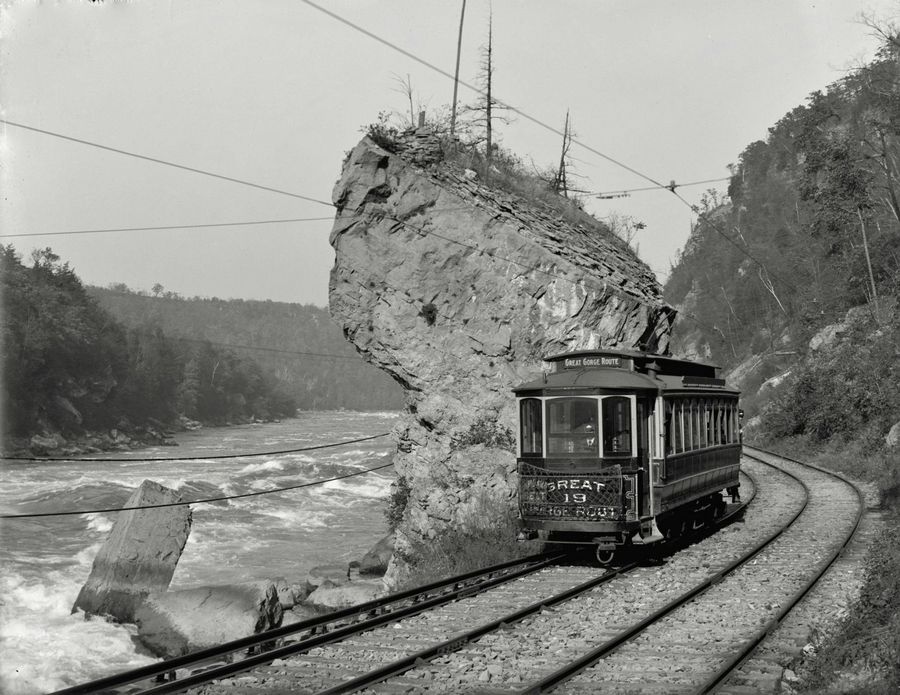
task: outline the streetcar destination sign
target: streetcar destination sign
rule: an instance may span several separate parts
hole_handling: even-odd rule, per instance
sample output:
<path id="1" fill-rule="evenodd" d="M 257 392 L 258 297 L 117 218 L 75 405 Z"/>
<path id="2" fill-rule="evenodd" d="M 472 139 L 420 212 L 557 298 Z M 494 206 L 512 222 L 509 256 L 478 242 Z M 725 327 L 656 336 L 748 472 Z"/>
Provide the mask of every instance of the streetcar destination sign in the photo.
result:
<path id="1" fill-rule="evenodd" d="M 522 505 L 523 515 L 533 517 L 554 518 L 570 518 L 591 520 L 618 519 L 621 511 L 615 507 L 595 505 L 566 505 L 554 504 L 526 503 Z"/>
<path id="2" fill-rule="evenodd" d="M 622 368 L 627 366 L 622 357 L 616 356 L 584 356 L 580 357 L 567 358 L 563 361 L 562 365 L 564 369 L 607 368 Z"/>

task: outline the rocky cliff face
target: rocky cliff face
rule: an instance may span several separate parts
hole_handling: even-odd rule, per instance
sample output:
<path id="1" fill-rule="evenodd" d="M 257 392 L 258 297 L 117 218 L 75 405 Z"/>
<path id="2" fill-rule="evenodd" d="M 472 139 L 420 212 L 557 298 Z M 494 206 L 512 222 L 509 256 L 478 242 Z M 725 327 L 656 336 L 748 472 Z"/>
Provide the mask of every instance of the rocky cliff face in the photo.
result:
<path id="1" fill-rule="evenodd" d="M 337 254 L 330 281 L 330 311 L 348 339 L 365 359 L 389 373 L 406 390 L 406 416 L 394 431 L 397 446 L 396 467 L 402 486 L 410 489 L 399 527 L 398 550 L 387 579 L 401 578 L 403 550 L 416 539 L 431 540 L 449 524 L 467 524 L 491 509 L 503 514 L 514 502 L 516 412 L 511 387 L 541 373 L 541 357 L 562 351 L 602 347 L 643 348 L 665 352 L 674 311 L 662 301 L 660 287 L 650 270 L 600 224 L 584 220 L 569 223 L 548 207 L 484 186 L 473 173 L 443 159 L 439 141 L 420 131 L 392 144 L 390 152 L 366 137 L 349 154 L 333 196 L 338 211 L 330 240 Z"/>

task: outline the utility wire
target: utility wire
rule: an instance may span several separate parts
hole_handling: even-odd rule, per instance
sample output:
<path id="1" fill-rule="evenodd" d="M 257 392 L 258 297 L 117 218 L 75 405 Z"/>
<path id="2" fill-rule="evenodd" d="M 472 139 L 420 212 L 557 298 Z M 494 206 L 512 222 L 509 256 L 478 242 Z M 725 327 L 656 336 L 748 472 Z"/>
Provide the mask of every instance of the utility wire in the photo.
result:
<path id="1" fill-rule="evenodd" d="M 682 183 L 675 183 L 674 181 L 668 185 L 655 186 L 607 191 L 601 192 L 588 192 L 587 195 L 599 197 L 610 196 L 615 196 L 637 192 L 652 191 L 664 189 L 672 191 L 677 188 L 719 182 L 730 181 L 732 177 L 722 177 L 711 179 Z"/>
<path id="2" fill-rule="evenodd" d="M 50 236 L 89 234 L 103 233 L 164 230 L 243 226 L 286 223 L 326 221 L 334 221 L 334 216 L 321 217 L 291 218 L 283 219 L 209 223 L 197 224 L 170 225 L 139 227 L 72 230 L 48 232 L 0 234 L 0 238 Z M 430 208 L 429 212 L 446 212 L 471 209 L 471 206 L 458 206 L 447 208 Z M 361 215 L 345 215 L 344 219 L 354 216 L 365 216 Z"/>
<path id="3" fill-rule="evenodd" d="M 171 335 L 166 337 L 172 340 L 202 344 L 207 344 L 219 347 L 235 349 L 243 349 L 290 355 L 333 358 L 359 360 L 359 355 L 344 355 L 303 351 L 288 350 L 258 346 L 223 343 L 197 338 L 191 338 Z"/>
<path id="4" fill-rule="evenodd" d="M 353 22 L 309 0 L 301 0 L 302 2 L 401 54 L 422 65 L 450 79 L 455 79 L 454 75 Z M 689 203 L 674 190 L 679 186 L 666 185 L 636 169 L 575 138 L 571 138 L 571 142 L 596 155 L 654 184 L 653 189 L 666 189 L 671 192 L 692 211 L 696 212 L 696 206 Z M 527 120 L 559 136 L 566 137 L 566 133 L 546 123 L 511 105 L 496 99 L 499 106 L 504 107 L 518 114 Z M 755 257 L 739 245 L 713 223 L 706 220 L 713 228 L 761 268 L 768 272 L 765 266 Z M 487 96 L 485 91 L 460 79 L 459 83 L 480 95 Z"/>
<path id="5" fill-rule="evenodd" d="M 89 510 L 81 510 L 61 512 L 44 513 L 10 514 L 0 515 L 0 519 L 12 519 L 69 516 L 87 514 L 114 513 L 146 509 L 154 509 L 225 501 L 271 494 L 320 485 L 352 477 L 366 474 L 393 466 L 393 462 L 364 470 L 321 480 L 269 490 L 195 500 L 131 507 L 112 508 Z"/>
<path id="6" fill-rule="evenodd" d="M 47 232 L 4 234 L 0 234 L 0 238 L 50 236 L 93 234 L 121 232 L 150 231 L 178 229 L 189 229 L 259 225 L 334 220 L 333 216 L 326 217 L 314 217 L 234 222 L 225 222 L 196 224 L 118 228 L 94 229 Z"/>
<path id="7" fill-rule="evenodd" d="M 131 157 L 219 179 L 258 189 L 276 193 L 312 202 L 329 207 L 333 207 L 332 203 L 315 198 L 272 187 L 267 186 L 213 172 L 180 164 L 112 147 L 47 130 L 0 118 L 1 123 L 22 129 L 73 142 Z"/>
<path id="8" fill-rule="evenodd" d="M 452 80 L 456 79 L 454 75 L 345 18 L 309 0 L 301 0 L 302 2 L 401 54 L 438 73 Z M 572 137 L 571 142 L 615 165 L 640 177 L 661 188 L 667 187 L 648 175 Z M 514 112 L 523 118 L 559 136 L 567 136 L 563 131 L 540 120 L 517 108 L 498 99 L 492 97 L 499 106 Z M 460 79 L 459 83 L 480 95 L 487 96 L 485 91 Z"/>
<path id="9" fill-rule="evenodd" d="M 131 463 L 138 462 L 163 462 L 234 459 L 278 455 L 333 448 L 366 441 L 388 436 L 388 432 L 375 435 L 333 443 L 286 450 L 275 451 L 188 457 L 130 458 L 103 457 L 65 458 L 43 457 L 0 456 L 0 460 L 43 462 L 127 462 Z"/>

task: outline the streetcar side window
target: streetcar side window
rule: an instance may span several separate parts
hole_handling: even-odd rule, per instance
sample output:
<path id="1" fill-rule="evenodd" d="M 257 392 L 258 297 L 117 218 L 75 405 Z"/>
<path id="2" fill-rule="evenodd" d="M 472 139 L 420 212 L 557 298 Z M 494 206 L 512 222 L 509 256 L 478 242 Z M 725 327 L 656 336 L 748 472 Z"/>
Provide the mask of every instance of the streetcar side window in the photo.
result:
<path id="1" fill-rule="evenodd" d="M 547 432 L 548 456 L 581 457 L 599 457 L 598 406 L 596 398 L 556 398 L 547 400 Z"/>
<path id="2" fill-rule="evenodd" d="M 540 457 L 543 453 L 543 437 L 542 404 L 539 399 L 531 398 L 521 399 L 520 409 L 521 453 L 523 457 Z"/>
<path id="3" fill-rule="evenodd" d="M 631 425 L 631 404 L 629 398 L 616 396 L 603 399 L 603 450 L 604 456 L 630 456 L 632 448 Z"/>

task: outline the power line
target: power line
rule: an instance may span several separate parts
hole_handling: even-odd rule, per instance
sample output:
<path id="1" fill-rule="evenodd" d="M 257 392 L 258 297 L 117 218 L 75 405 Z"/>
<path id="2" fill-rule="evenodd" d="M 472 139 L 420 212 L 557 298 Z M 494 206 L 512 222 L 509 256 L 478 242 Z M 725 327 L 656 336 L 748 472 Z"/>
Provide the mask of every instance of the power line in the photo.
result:
<path id="1" fill-rule="evenodd" d="M 234 349 L 243 349 L 290 355 L 333 358 L 359 360 L 359 355 L 344 355 L 304 351 L 288 350 L 282 349 L 248 345 L 242 345 L 216 342 L 204 339 L 175 336 L 166 336 L 173 340 L 203 344 L 207 344 L 219 347 Z"/>
<path id="2" fill-rule="evenodd" d="M 318 5 L 310 0 L 301 0 L 302 2 L 401 54 L 438 73 L 452 80 L 456 79 L 454 75 L 366 29 L 339 15 Z M 628 165 L 572 137 L 571 142 L 596 155 L 664 189 L 664 184 Z M 493 99 L 501 107 L 509 109 L 529 121 L 557 135 L 565 137 L 565 133 L 517 108 L 495 98 Z M 459 79 L 459 83 L 480 95 L 486 96 L 485 92 L 477 87 Z"/>
<path id="3" fill-rule="evenodd" d="M 196 224 L 168 225 L 138 227 L 91 229 L 28 233 L 0 234 L 0 238 L 74 235 L 104 233 L 165 230 L 244 226 L 302 222 L 333 221 L 335 216 L 319 217 L 293 218 L 267 220 L 259 220 L 232 222 L 220 222 Z M 447 208 L 430 208 L 429 212 L 446 212 L 470 209 L 471 206 L 458 206 Z M 346 215 L 341 218 L 345 219 L 352 217 L 361 217 L 365 215 Z"/>
<path id="4" fill-rule="evenodd" d="M 221 460 L 279 455 L 334 448 L 375 439 L 387 436 L 390 433 L 386 432 L 375 435 L 332 443 L 278 451 L 258 452 L 187 457 L 164 457 L 143 459 L 139 458 L 93 457 L 65 458 L 41 457 L 0 456 L 0 460 L 44 462 L 149 462 L 175 462 L 205 460 Z"/>
<path id="5" fill-rule="evenodd" d="M 223 180 L 258 189 L 281 194 L 315 203 L 329 207 L 334 207 L 332 203 L 315 198 L 272 187 L 267 186 L 213 172 L 180 164 L 161 159 L 124 150 L 47 130 L 34 127 L 5 119 L 0 119 L 0 123 L 61 139 L 135 158 Z"/>
<path id="6" fill-rule="evenodd" d="M 50 236 L 74 235 L 125 232 L 207 228 L 260 225 L 334 220 L 333 216 L 323 217 L 291 218 L 285 219 L 244 221 L 240 222 L 225 222 L 198 224 L 192 224 L 157 226 L 95 229 L 75 230 L 48 232 L 5 234 L 0 234 L 0 238 Z"/>
<path id="7" fill-rule="evenodd" d="M 112 513 L 148 509 L 154 509 L 226 501 L 264 495 L 271 494 L 320 485 L 352 477 L 366 474 L 393 466 L 393 462 L 355 472 L 326 479 L 268 490 L 232 495 L 178 502 L 131 507 L 112 508 L 45 513 L 11 514 L 0 515 L 0 519 L 11 519 L 70 516 L 86 514 Z"/>
<path id="8" fill-rule="evenodd" d="M 602 192 L 586 193 L 589 195 L 598 197 L 611 196 L 618 196 L 635 192 L 653 191 L 665 189 L 673 192 L 675 188 L 727 181 L 731 181 L 731 177 L 723 177 L 719 178 L 683 183 L 679 184 L 673 181 L 668 185 L 655 186 L 627 189 L 613 190 Z"/>
<path id="9" fill-rule="evenodd" d="M 318 5 L 310 0 L 301 0 L 302 2 L 401 54 L 422 65 L 448 78 L 455 80 L 455 76 L 430 62 L 398 46 L 390 41 L 339 15 Z M 572 138 L 571 142 L 596 155 L 654 184 L 649 190 L 658 189 L 666 189 L 670 191 L 690 209 L 696 212 L 696 207 L 689 203 L 675 191 L 678 185 L 672 184 L 666 185 L 649 176 L 598 150 L 577 139 Z M 526 113 L 519 109 L 497 99 L 498 104 L 518 114 L 527 120 L 549 131 L 563 137 L 567 136 L 564 132 Z M 748 257 L 768 272 L 764 265 L 751 254 L 740 246 L 712 223 L 714 229 Z M 460 79 L 459 83 L 480 95 L 487 96 L 484 91 Z"/>

